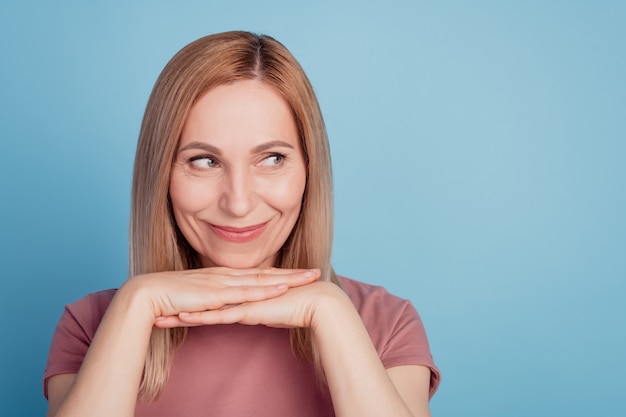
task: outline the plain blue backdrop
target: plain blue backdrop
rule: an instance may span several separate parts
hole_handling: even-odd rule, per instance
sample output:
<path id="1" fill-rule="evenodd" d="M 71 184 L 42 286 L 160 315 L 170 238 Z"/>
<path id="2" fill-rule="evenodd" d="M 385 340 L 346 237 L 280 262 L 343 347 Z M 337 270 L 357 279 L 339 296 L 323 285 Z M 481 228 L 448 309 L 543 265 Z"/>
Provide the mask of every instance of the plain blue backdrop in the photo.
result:
<path id="1" fill-rule="evenodd" d="M 92 291 L 119 286 L 127 275 L 127 229 L 133 153 L 143 111 L 154 80 L 169 58 L 185 44 L 205 34 L 238 28 L 270 34 L 284 43 L 301 62 L 315 86 L 326 120 L 332 147 L 336 197 L 335 268 L 342 274 L 381 285 L 413 301 L 426 325 L 434 357 L 443 374 L 442 386 L 430 404 L 435 416 L 626 416 L 626 169 L 626 2 L 594 1 L 444 1 L 314 2 L 272 1 L 106 1 L 3 2 L 0 8 L 0 190 L 1 331 L 0 356 L 0 415 L 33 416 L 46 414 L 40 383 L 50 338 L 64 305 Z"/>

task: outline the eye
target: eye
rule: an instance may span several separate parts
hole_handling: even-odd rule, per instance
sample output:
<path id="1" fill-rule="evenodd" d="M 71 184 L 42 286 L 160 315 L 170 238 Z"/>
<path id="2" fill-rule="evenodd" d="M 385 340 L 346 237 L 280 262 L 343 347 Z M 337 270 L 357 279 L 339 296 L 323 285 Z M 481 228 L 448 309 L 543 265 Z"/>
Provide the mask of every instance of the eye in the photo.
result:
<path id="1" fill-rule="evenodd" d="M 263 159 L 260 163 L 261 166 L 265 166 L 269 167 L 273 166 L 277 166 L 281 165 L 285 158 L 285 155 L 277 153 L 274 153 L 269 156 Z"/>
<path id="2" fill-rule="evenodd" d="M 193 168 L 200 169 L 204 170 L 214 168 L 218 166 L 218 162 L 215 158 L 208 156 L 198 156 L 190 159 L 190 163 Z"/>

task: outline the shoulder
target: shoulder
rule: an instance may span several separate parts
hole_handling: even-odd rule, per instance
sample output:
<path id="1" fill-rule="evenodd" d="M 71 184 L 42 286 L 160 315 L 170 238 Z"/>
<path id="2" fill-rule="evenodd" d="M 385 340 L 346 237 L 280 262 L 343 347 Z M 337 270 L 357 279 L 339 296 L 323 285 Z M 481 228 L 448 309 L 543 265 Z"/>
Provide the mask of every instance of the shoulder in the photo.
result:
<path id="1" fill-rule="evenodd" d="M 390 293 L 383 286 L 374 285 L 348 278 L 343 276 L 339 276 L 340 282 L 344 290 L 352 301 L 358 311 L 363 312 L 372 309 L 376 310 L 383 309 L 389 313 L 394 311 L 398 312 L 412 305 L 410 301 Z"/>
<path id="2" fill-rule="evenodd" d="M 396 330 L 404 327 L 408 323 L 413 323 L 418 330 L 423 333 L 423 327 L 419 315 L 409 300 L 397 296 L 390 293 L 383 287 L 362 282 L 342 276 L 343 277 L 339 277 L 344 290 L 352 302 L 359 313 L 364 324 L 373 338 L 381 336 L 387 338 L 393 338 Z"/>
<path id="3" fill-rule="evenodd" d="M 107 289 L 87 294 L 82 298 L 66 306 L 70 308 L 107 308 L 118 289 Z"/>
<path id="4" fill-rule="evenodd" d="M 86 344 L 90 343 L 117 289 L 109 289 L 88 294 L 82 298 L 70 304 L 67 304 L 64 311 L 59 320 L 55 333 L 55 338 L 67 338 L 71 337 L 80 340 Z"/>
<path id="5" fill-rule="evenodd" d="M 339 275 L 339 280 L 344 290 L 353 303 L 365 326 L 385 368 L 403 365 L 419 365 L 428 367 L 431 371 L 431 397 L 436 390 L 439 383 L 439 371 L 435 365 L 432 357 L 425 329 L 419 314 L 410 301 L 389 293 L 384 287 L 369 284 L 345 277 Z"/>
<path id="6" fill-rule="evenodd" d="M 65 306 L 65 311 L 61 319 L 61 323 L 68 320 L 80 323 L 85 331 L 93 336 L 103 316 L 117 291 L 116 289 L 109 289 L 88 294 L 82 298 L 72 303 Z"/>
<path id="7" fill-rule="evenodd" d="M 77 373 L 80 368 L 83 359 L 99 326 L 100 322 L 117 290 L 111 289 L 89 294 L 73 303 L 66 305 L 64 311 L 59 320 L 53 335 L 49 350 L 48 358 L 44 372 L 44 394 L 47 398 L 47 383 L 50 377 L 55 375 Z"/>

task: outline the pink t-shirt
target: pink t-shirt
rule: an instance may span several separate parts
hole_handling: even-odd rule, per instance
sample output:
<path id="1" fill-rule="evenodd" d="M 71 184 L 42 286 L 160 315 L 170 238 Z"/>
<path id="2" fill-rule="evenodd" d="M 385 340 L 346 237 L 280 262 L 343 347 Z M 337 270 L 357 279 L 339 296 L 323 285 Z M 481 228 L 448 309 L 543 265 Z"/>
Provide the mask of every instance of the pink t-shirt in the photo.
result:
<path id="1" fill-rule="evenodd" d="M 296 358 L 291 352 L 288 330 L 257 326 L 233 324 L 206 326 L 189 328 L 188 336 L 175 355 L 169 379 L 158 400 L 151 402 L 138 402 L 135 416 L 163 417 L 168 416 L 238 416 L 273 417 L 289 416 L 314 417 L 335 416 L 328 388 L 318 381 L 314 368 L 310 362 Z M 383 288 L 340 277 L 342 285 L 359 312 L 385 368 L 403 365 L 424 365 L 431 369 L 430 397 L 438 387 L 440 375 L 434 364 L 420 317 L 410 302 L 390 294 Z M 54 334 L 44 375 L 44 394 L 47 398 L 47 381 L 51 376 L 67 373 L 77 373 L 100 322 L 116 290 L 107 290 L 91 294 L 66 307 Z"/>

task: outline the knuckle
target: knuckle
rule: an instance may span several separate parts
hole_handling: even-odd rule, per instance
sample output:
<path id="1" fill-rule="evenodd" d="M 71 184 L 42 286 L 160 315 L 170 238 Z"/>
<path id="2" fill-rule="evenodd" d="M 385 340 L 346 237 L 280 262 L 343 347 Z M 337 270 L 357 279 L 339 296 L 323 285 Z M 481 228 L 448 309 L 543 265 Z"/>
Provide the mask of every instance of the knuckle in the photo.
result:
<path id="1" fill-rule="evenodd" d="M 244 285 L 240 287 L 241 292 L 246 296 L 251 292 L 251 286 L 247 285 Z"/>

